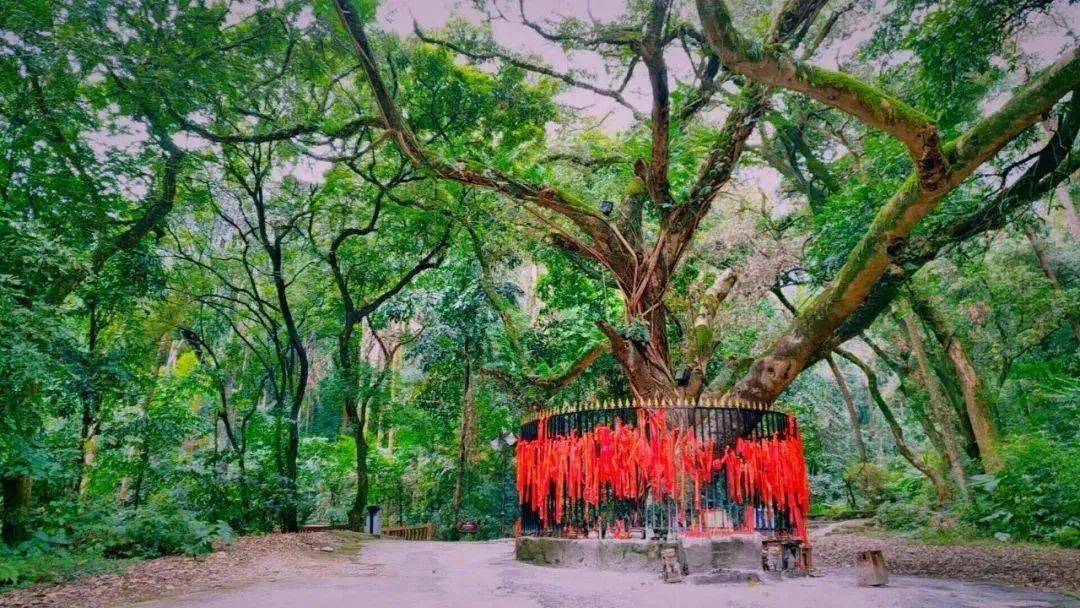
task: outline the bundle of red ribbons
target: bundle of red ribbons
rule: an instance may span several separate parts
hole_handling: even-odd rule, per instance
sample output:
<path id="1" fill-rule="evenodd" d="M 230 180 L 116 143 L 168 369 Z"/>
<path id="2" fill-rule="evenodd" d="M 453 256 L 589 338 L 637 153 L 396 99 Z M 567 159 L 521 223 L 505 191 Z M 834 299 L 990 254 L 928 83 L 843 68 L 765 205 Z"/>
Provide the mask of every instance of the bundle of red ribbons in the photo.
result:
<path id="1" fill-rule="evenodd" d="M 740 439 L 720 452 L 713 440 L 700 440 L 692 429 L 668 428 L 665 411 L 639 409 L 636 426 L 617 422 L 612 426 L 599 426 L 588 432 L 550 437 L 546 434 L 546 419 L 538 420 L 539 436 L 534 440 L 522 440 L 517 443 L 517 485 L 520 501 L 537 511 L 544 528 L 563 522 L 565 507 L 577 504 L 596 507 L 609 498 L 640 500 L 650 493 L 654 500 L 670 499 L 678 505 L 677 513 L 686 513 L 686 505 L 699 512 L 704 486 L 715 482 L 721 473 L 726 476 L 729 500 L 745 506 L 785 512 L 800 538 L 806 539 L 806 517 L 809 510 L 809 487 L 802 443 L 793 420 L 789 420 L 789 433 L 758 439 Z M 744 527 L 754 528 L 753 508 L 748 508 Z"/>

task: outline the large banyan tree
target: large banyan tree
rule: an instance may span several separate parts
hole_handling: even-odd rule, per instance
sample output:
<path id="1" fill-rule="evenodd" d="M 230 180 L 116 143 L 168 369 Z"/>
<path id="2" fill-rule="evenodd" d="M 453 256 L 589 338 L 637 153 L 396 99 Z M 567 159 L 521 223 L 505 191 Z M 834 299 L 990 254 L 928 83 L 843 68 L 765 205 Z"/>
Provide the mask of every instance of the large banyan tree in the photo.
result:
<path id="1" fill-rule="evenodd" d="M 383 128 L 410 161 L 434 177 L 494 192 L 520 204 L 550 228 L 550 243 L 602 267 L 623 295 L 625 319 L 595 319 L 608 342 L 584 355 L 579 371 L 608 349 L 624 371 L 635 397 L 699 398 L 707 386 L 707 367 L 718 342 L 714 334 L 717 309 L 739 278 L 733 271 L 712 273 L 697 294 L 691 327 L 681 327 L 683 357 L 676 364 L 669 334 L 673 320 L 665 300 L 704 219 L 759 133 L 762 149 L 783 137 L 789 160 L 786 173 L 803 179 L 812 206 L 826 196 L 830 181 L 799 131 L 782 126 L 797 123 L 794 113 L 840 116 L 870 133 L 887 135 L 904 146 L 911 173 L 893 193 L 873 202 L 873 217 L 837 269 L 797 311 L 787 328 L 741 372 L 741 379 L 726 388 L 728 396 L 771 403 L 802 371 L 866 328 L 894 300 L 905 281 L 947 247 L 1003 225 L 1010 214 L 1056 186 L 1075 169 L 1076 156 L 1070 153 L 1076 133 L 1077 110 L 1080 58 L 1075 47 L 1035 71 L 1000 101 L 986 89 L 969 106 L 989 105 L 997 109 L 958 119 L 887 92 L 880 78 L 862 77 L 814 65 L 815 54 L 849 5 L 830 7 L 826 0 L 783 0 L 753 36 L 741 32 L 725 0 L 697 0 L 693 8 L 671 0 L 635 1 L 617 22 L 569 20 L 556 25 L 529 20 L 525 4 L 488 6 L 492 19 L 514 20 L 564 49 L 590 51 L 622 67 L 611 88 L 574 70 L 562 71 L 496 44 L 489 32 L 450 27 L 440 33 L 416 29 L 416 36 L 467 61 L 523 70 L 602 96 L 629 108 L 649 142 L 636 154 L 572 159 L 584 172 L 606 163 L 633 167 L 620 202 L 588 201 L 556 183 L 539 182 L 528 172 L 464 158 L 449 158 L 425 144 L 429 137 L 395 100 L 392 65 L 379 57 L 382 38 L 369 36 L 365 10 L 352 0 L 335 0 L 338 15 L 351 40 Z M 1044 142 L 1020 145 L 1022 175 L 922 231 L 915 229 L 949 195 L 976 182 L 975 171 L 1056 110 L 1059 114 Z M 709 126 L 708 151 L 698 156 L 695 177 L 679 165 L 680 178 L 673 177 L 673 144 L 695 122 Z M 624 88 L 640 69 L 647 74 L 652 105 L 646 115 L 627 101 Z M 1001 5 L 1001 32 L 1006 32 L 1038 6 Z M 677 82 L 669 68 L 675 55 L 690 59 L 693 83 Z M 763 133 L 765 119 L 782 127 Z M 564 150 L 554 150 L 550 158 L 569 158 Z"/>

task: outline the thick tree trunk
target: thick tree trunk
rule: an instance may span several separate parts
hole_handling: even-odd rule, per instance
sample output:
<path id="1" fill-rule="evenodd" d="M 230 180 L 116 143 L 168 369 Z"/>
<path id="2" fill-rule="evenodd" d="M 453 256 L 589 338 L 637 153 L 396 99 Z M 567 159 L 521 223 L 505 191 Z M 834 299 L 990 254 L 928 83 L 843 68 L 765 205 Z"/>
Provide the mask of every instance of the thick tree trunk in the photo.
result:
<path id="1" fill-rule="evenodd" d="M 945 504 L 951 500 L 951 490 L 943 475 L 936 469 L 928 464 L 913 451 L 907 443 L 904 437 L 902 428 L 881 393 L 876 376 L 871 368 L 863 361 L 851 353 L 838 349 L 837 353 L 846 358 L 860 368 L 866 377 L 868 391 L 872 401 L 876 404 L 887 424 L 893 437 L 898 451 L 910 464 L 929 478 L 934 487 L 938 497 L 939 504 Z"/>
<path id="2" fill-rule="evenodd" d="M 99 317 L 95 300 L 91 297 L 87 303 L 88 330 L 86 359 L 90 367 L 89 374 L 91 383 L 81 395 L 82 414 L 79 444 L 80 449 L 76 469 L 78 473 L 75 486 L 77 495 L 80 499 L 85 497 L 89 487 L 90 469 L 96 460 L 98 416 L 100 409 L 100 398 L 95 381 L 97 375 L 96 360 L 97 343 L 100 330 Z"/>
<path id="3" fill-rule="evenodd" d="M 931 417 L 939 428 L 945 457 L 953 478 L 962 497 L 966 502 L 970 499 L 959 449 L 956 440 L 957 429 L 953 419 L 954 415 L 939 387 L 936 377 L 931 369 L 923 344 L 917 320 L 913 312 L 909 311 L 904 315 L 904 322 L 908 333 L 911 348 L 916 357 L 921 375 L 930 397 Z"/>
<path id="4" fill-rule="evenodd" d="M 846 408 L 850 422 L 853 441 L 855 447 L 860 461 L 864 463 L 868 461 L 867 451 L 863 440 L 860 419 L 850 391 L 841 371 L 835 362 L 834 358 L 831 354 L 826 357 L 827 363 L 836 380 Z"/>
<path id="5" fill-rule="evenodd" d="M 3 542 L 9 546 L 17 544 L 29 538 L 28 520 L 31 502 L 32 479 L 29 475 L 21 474 L 14 474 L 0 479 L 0 486 L 2 486 L 3 510 L 0 516 Z"/>
<path id="6" fill-rule="evenodd" d="M 927 323 L 935 337 L 945 350 L 959 381 L 967 414 L 984 468 L 989 473 L 999 473 L 1005 466 L 1001 455 L 999 434 L 991 414 L 986 389 L 970 357 L 967 349 L 957 334 L 948 327 L 944 318 L 928 301 L 918 298 L 913 298 L 912 303 L 916 310 Z"/>
<path id="7" fill-rule="evenodd" d="M 634 398 L 639 401 L 656 398 L 672 401 L 686 397 L 677 385 L 672 367 L 667 330 L 667 312 L 663 304 L 664 287 L 665 280 L 657 270 L 648 278 L 640 291 L 633 288 L 637 283 L 623 289 L 626 306 L 626 321 L 628 330 L 625 335 L 611 325 L 604 323 L 597 324 L 610 342 L 612 355 L 622 368 L 629 384 Z M 676 410 L 670 410 L 675 422 L 681 422 L 681 413 Z"/>
<path id="8" fill-rule="evenodd" d="M 298 480 L 298 469 L 297 465 L 299 446 L 299 434 L 297 421 L 290 418 L 287 422 L 288 428 L 287 441 L 285 453 L 285 459 L 287 491 L 286 501 L 282 511 L 282 529 L 287 532 L 299 532 L 299 503 Z"/>
<path id="9" fill-rule="evenodd" d="M 468 469 L 468 464 L 475 423 L 475 384 L 472 375 L 472 360 L 466 353 L 465 380 L 465 388 L 462 403 L 462 408 L 460 426 L 460 438 L 457 471 L 452 505 L 453 513 L 453 523 L 458 524 L 459 520 Z"/>
<path id="10" fill-rule="evenodd" d="M 368 445 L 364 432 L 364 426 L 362 422 L 357 421 L 353 423 L 353 436 L 356 447 L 356 461 L 355 465 L 356 489 L 353 503 L 348 512 L 348 525 L 350 530 L 364 531 L 366 517 L 367 497 L 369 490 L 369 481 L 367 465 Z"/>
<path id="11" fill-rule="evenodd" d="M 1040 236 L 1035 233 L 1030 227 L 1025 228 L 1025 233 L 1030 243 L 1037 258 L 1044 276 L 1051 285 L 1056 295 L 1064 301 L 1064 293 L 1056 272 L 1050 262 L 1043 242 Z M 1080 340 L 1080 319 L 1074 310 L 1066 313 L 1067 320 L 1078 342 Z"/>
<path id="12" fill-rule="evenodd" d="M 1069 191 L 1070 182 L 1066 181 L 1059 185 L 1057 189 L 1057 197 L 1059 201 L 1065 209 L 1067 223 L 1069 227 L 1070 233 L 1074 240 L 1080 241 L 1080 216 L 1077 212 Z M 1078 175 L 1074 173 L 1072 177 L 1075 179 Z"/>
<path id="13" fill-rule="evenodd" d="M 346 422 L 349 426 L 354 440 L 356 453 L 355 467 L 356 487 L 353 503 L 347 514 L 349 530 L 363 531 L 365 525 L 368 488 L 367 460 L 368 446 L 365 435 L 367 423 L 366 417 L 367 407 L 358 406 L 358 382 L 355 376 L 353 341 L 354 325 L 351 321 L 351 307 L 347 304 L 343 327 L 338 339 L 338 364 L 346 386 L 343 406 Z"/>
<path id="14" fill-rule="evenodd" d="M 952 408 L 959 431 L 959 439 L 962 450 L 971 460 L 981 463 L 981 457 L 978 444 L 966 406 L 960 379 L 953 364 L 943 349 L 939 352 L 935 349 L 927 349 L 928 360 L 932 371 L 938 378 L 940 387 L 948 405 Z M 920 316 L 925 325 L 929 325 L 927 321 Z"/>
<path id="15" fill-rule="evenodd" d="M 282 510 L 282 526 L 285 531 L 292 532 L 299 531 L 299 500 L 297 463 L 299 450 L 299 416 L 306 392 L 309 370 L 309 362 L 306 347 L 295 321 L 287 293 L 287 287 L 284 276 L 281 252 L 277 245 L 271 246 L 269 241 L 263 233 L 263 240 L 272 263 L 274 283 L 278 306 L 288 333 L 290 347 L 297 359 L 297 374 L 286 421 L 287 429 L 287 441 L 284 454 L 285 458 L 284 463 L 286 483 L 286 500 Z M 260 226 L 265 233 L 265 220 L 260 208 Z"/>

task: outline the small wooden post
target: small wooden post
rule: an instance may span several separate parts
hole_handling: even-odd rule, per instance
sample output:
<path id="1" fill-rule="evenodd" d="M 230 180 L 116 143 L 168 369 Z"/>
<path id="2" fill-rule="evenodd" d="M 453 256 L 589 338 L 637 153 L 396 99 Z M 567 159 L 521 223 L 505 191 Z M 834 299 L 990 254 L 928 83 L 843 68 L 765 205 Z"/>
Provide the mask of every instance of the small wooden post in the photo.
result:
<path id="1" fill-rule="evenodd" d="M 674 583 L 681 582 L 683 578 L 682 566 L 678 558 L 678 553 L 676 548 L 672 547 L 664 547 L 661 551 L 662 576 L 665 583 Z"/>
<path id="2" fill-rule="evenodd" d="M 889 575 L 882 552 L 881 550 L 860 551 L 856 556 L 857 586 L 863 587 L 872 586 L 882 586 L 887 584 Z"/>

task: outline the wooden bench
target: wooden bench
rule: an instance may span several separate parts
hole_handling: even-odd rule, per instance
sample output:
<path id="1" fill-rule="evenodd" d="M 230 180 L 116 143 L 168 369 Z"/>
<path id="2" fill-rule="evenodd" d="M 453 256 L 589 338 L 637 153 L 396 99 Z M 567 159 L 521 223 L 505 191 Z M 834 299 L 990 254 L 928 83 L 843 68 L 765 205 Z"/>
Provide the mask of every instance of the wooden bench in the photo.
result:
<path id="1" fill-rule="evenodd" d="M 433 540 L 435 529 L 432 523 L 415 526 L 405 526 L 386 528 L 382 528 L 381 535 L 386 537 L 403 539 L 404 540 Z"/>

